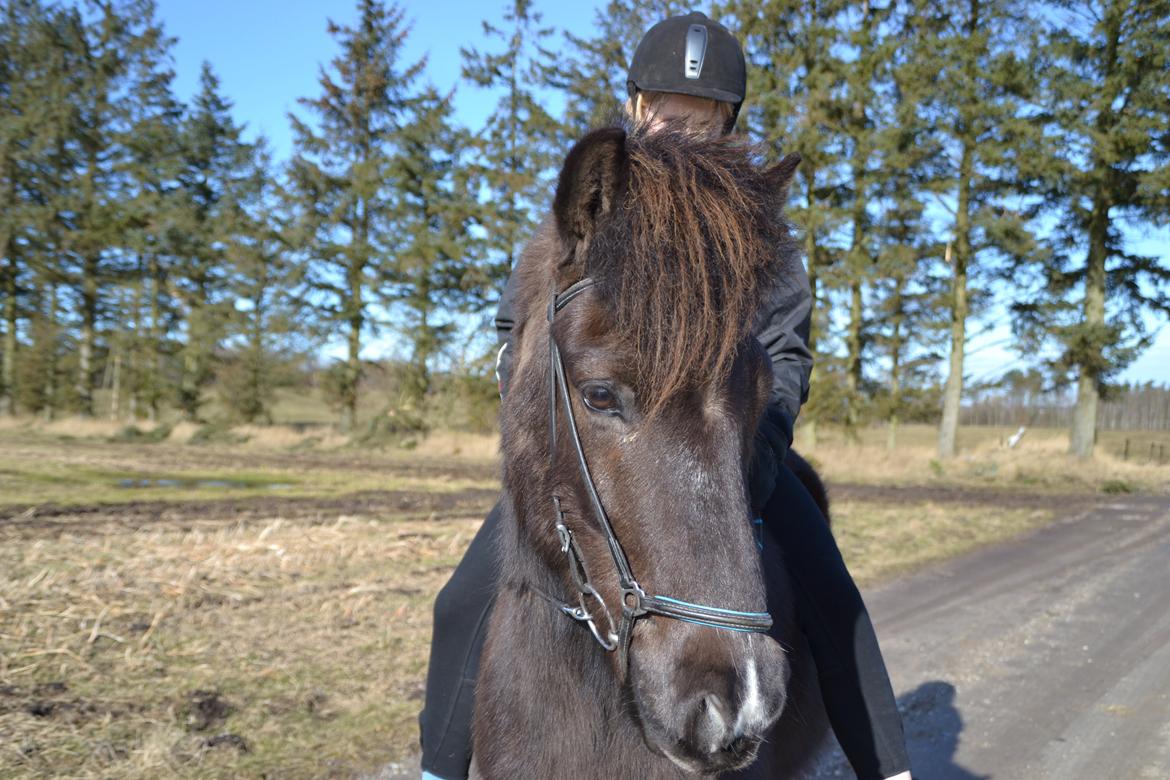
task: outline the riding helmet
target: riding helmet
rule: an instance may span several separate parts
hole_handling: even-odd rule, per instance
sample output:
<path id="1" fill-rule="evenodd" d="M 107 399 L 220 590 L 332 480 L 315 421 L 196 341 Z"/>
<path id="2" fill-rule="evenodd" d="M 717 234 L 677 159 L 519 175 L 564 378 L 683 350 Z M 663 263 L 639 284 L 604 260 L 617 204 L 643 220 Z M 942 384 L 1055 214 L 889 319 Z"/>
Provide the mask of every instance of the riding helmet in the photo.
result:
<path id="1" fill-rule="evenodd" d="M 746 71 L 744 54 L 736 38 L 722 25 L 699 12 L 669 18 L 653 26 L 643 37 L 636 49 L 629 68 L 627 87 L 632 98 L 638 90 L 683 94 L 734 104 L 732 122 L 743 102 L 746 92 Z"/>

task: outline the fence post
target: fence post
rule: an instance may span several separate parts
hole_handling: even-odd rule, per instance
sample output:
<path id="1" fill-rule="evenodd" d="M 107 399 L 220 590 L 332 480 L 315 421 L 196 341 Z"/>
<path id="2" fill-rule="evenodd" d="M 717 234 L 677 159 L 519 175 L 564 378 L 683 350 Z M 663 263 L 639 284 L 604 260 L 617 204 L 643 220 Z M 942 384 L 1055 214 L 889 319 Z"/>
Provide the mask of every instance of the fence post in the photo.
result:
<path id="1" fill-rule="evenodd" d="M 1152 462 L 1154 461 L 1157 444 L 1154 442 L 1150 442 L 1150 449 L 1149 453 L 1148 462 Z"/>
<path id="2" fill-rule="evenodd" d="M 1127 436 L 1124 443 L 1123 456 L 1123 461 L 1127 461 L 1129 453 L 1130 445 L 1130 440 Z"/>

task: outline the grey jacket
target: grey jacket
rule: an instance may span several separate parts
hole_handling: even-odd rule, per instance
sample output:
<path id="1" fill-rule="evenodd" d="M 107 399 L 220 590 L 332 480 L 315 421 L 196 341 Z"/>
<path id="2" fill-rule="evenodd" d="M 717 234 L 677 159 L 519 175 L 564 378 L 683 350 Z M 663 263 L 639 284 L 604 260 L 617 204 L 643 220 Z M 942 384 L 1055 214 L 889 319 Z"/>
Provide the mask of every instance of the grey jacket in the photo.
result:
<path id="1" fill-rule="evenodd" d="M 793 427 L 801 406 L 807 400 L 813 357 L 807 345 L 812 307 L 812 296 L 806 273 L 801 263 L 795 263 L 784 279 L 779 279 L 764 300 L 756 327 L 756 335 L 772 360 L 773 384 L 766 419 L 781 429 L 788 445 L 792 443 Z M 506 390 L 511 373 L 512 352 L 510 342 L 514 322 L 513 303 L 515 274 L 509 280 L 501 299 L 495 322 L 500 345 L 495 366 L 501 394 Z M 779 459 L 783 460 L 785 452 L 778 452 Z"/>

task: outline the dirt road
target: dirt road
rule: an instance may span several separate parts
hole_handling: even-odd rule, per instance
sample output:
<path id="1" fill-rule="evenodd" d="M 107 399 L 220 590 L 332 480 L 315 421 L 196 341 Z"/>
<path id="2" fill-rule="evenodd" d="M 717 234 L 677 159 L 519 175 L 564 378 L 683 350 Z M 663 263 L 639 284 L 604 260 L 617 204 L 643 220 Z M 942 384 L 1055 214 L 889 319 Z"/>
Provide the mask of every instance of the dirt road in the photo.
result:
<path id="1" fill-rule="evenodd" d="M 1123 498 L 1086 504 L 1057 523 L 1007 545 L 979 551 L 877 589 L 866 595 L 903 710 L 915 775 L 926 780 L 1045 778 L 1170 778 L 1170 498 Z M 851 776 L 839 767 L 819 773 L 820 777 Z"/>

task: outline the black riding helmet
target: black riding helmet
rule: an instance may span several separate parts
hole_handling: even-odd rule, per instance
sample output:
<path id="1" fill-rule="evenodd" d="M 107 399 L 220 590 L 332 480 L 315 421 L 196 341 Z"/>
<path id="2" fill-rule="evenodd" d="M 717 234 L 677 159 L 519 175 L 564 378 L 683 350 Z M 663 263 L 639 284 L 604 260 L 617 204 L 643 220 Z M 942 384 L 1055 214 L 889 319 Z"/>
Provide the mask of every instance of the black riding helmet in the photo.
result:
<path id="1" fill-rule="evenodd" d="M 735 120 L 746 94 L 746 71 L 744 55 L 737 39 L 722 25 L 699 12 L 668 18 L 648 30 L 635 50 L 629 69 L 627 87 L 631 98 L 640 90 L 681 94 L 712 99 L 733 104 L 731 125 Z"/>

